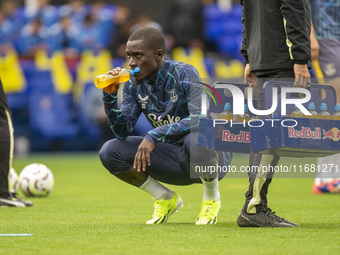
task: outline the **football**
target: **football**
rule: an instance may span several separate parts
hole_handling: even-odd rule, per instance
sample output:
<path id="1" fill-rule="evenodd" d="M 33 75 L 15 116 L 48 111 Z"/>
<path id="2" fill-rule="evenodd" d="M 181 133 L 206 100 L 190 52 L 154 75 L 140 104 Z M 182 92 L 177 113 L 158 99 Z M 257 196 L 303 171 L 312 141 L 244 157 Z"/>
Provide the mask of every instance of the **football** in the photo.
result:
<path id="1" fill-rule="evenodd" d="M 47 166 L 43 164 L 38 163 L 34 163 L 25 167 L 21 172 L 19 177 L 20 189 L 26 196 L 46 196 L 53 190 L 54 186 L 54 177 L 51 170 Z"/>
<path id="2" fill-rule="evenodd" d="M 19 177 L 14 168 L 12 168 L 10 169 L 9 178 L 9 189 L 10 193 L 17 193 L 19 185 Z"/>

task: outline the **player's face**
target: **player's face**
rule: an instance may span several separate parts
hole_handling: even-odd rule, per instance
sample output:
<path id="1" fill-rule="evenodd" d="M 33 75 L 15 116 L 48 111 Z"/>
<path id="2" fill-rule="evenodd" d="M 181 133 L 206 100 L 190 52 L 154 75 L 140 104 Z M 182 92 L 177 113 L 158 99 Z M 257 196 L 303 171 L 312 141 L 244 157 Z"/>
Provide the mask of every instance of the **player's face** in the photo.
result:
<path id="1" fill-rule="evenodd" d="M 160 69 L 163 63 L 162 61 L 163 53 L 156 50 L 152 50 L 144 45 L 146 44 L 141 40 L 134 41 L 128 41 L 126 45 L 126 54 L 128 59 L 128 63 L 132 70 L 137 67 L 140 67 L 140 72 L 135 74 L 135 78 L 138 80 L 149 79 L 154 77 Z"/>

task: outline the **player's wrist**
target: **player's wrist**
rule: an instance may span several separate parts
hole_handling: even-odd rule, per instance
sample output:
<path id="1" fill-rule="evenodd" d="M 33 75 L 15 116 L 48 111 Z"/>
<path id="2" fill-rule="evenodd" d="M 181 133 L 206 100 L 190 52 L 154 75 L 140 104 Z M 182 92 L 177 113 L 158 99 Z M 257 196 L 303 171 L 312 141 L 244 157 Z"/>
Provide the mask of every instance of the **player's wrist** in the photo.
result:
<path id="1" fill-rule="evenodd" d="M 294 65 L 307 65 L 308 64 L 308 60 L 294 60 Z"/>
<path id="2" fill-rule="evenodd" d="M 154 144 L 158 143 L 156 142 L 158 141 L 149 134 L 150 130 L 145 136 L 144 138 L 149 141 L 153 143 Z"/>
<path id="3" fill-rule="evenodd" d="M 104 93 L 113 94 L 117 94 L 119 88 L 119 84 L 115 83 L 116 84 L 112 84 L 104 88 L 103 87 L 103 91 Z"/>

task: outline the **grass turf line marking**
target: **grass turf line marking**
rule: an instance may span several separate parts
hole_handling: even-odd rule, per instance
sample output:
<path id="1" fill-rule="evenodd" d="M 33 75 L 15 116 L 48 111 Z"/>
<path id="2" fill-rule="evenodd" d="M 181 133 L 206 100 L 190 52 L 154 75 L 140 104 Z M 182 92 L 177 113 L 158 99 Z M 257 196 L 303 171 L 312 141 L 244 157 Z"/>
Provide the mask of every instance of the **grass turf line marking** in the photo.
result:
<path id="1" fill-rule="evenodd" d="M 0 236 L 33 236 L 33 234 L 0 234 Z"/>

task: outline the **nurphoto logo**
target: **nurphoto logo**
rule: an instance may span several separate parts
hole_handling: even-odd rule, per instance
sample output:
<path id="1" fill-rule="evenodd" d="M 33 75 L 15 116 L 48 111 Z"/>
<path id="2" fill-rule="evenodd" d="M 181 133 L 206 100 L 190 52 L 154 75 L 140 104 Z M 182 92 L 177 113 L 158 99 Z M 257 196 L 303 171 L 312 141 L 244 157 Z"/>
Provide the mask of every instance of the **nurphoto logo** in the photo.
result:
<path id="1" fill-rule="evenodd" d="M 305 115 L 312 115 L 302 104 L 308 102 L 311 98 L 311 94 L 309 90 L 304 88 L 290 87 L 281 87 L 281 114 L 282 116 L 286 115 L 286 106 L 289 104 L 296 105 L 301 111 Z M 255 115 L 264 116 L 274 113 L 277 108 L 278 102 L 278 88 L 273 88 L 272 93 L 272 97 L 273 101 L 270 109 L 264 110 L 259 110 L 254 108 L 253 103 L 253 88 L 249 87 L 247 95 L 247 104 L 249 108 L 249 111 Z M 233 98 L 233 115 L 244 115 L 244 95 L 241 89 L 234 85 L 229 84 L 225 84 L 224 86 L 227 90 L 228 88 L 232 94 Z M 287 94 L 291 94 L 292 93 L 298 93 L 303 94 L 306 96 L 302 98 L 287 98 Z"/>

